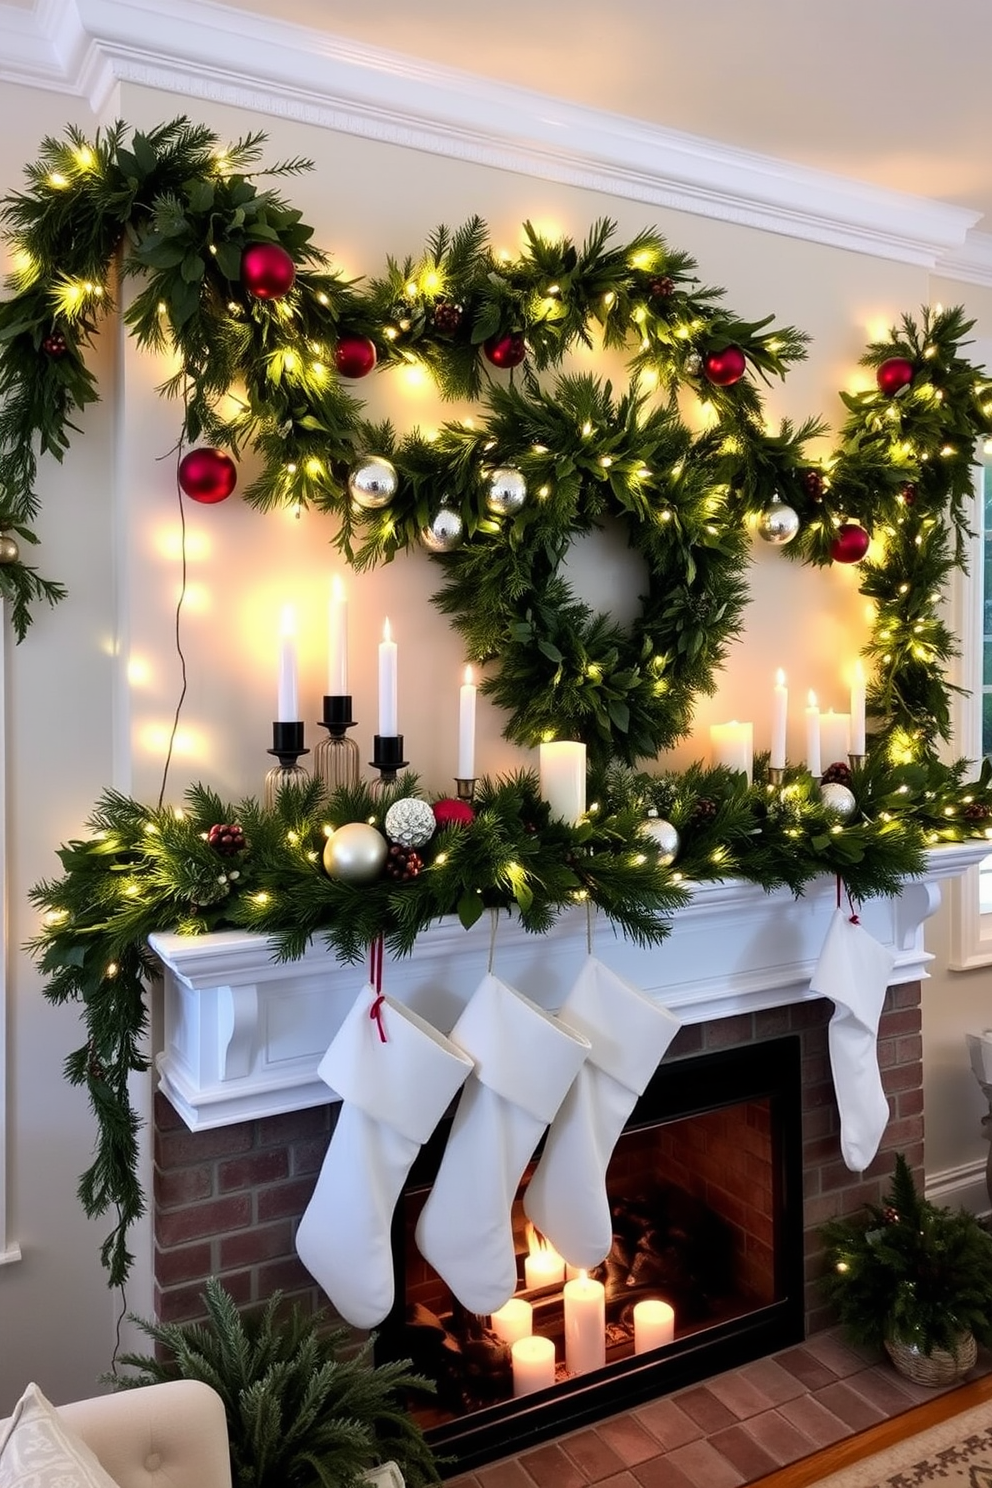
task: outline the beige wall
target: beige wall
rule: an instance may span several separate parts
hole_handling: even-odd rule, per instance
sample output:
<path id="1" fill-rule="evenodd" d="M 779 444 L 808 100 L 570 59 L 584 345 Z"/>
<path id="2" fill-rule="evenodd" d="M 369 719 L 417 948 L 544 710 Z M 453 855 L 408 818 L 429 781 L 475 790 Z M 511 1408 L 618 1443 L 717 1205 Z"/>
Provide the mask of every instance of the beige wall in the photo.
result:
<path id="1" fill-rule="evenodd" d="M 43 468 L 42 568 L 67 580 L 72 595 L 53 615 L 41 614 L 25 645 L 10 649 L 11 943 L 20 945 L 32 931 L 29 884 L 60 871 L 54 848 L 80 829 L 100 789 L 112 783 L 153 801 L 161 788 L 163 736 L 179 695 L 179 668 L 171 637 L 178 579 L 173 449 L 178 413 L 153 392 L 166 370 L 126 343 L 115 361 L 115 337 L 106 335 L 99 353 L 108 399 L 88 420 L 63 469 Z M 310 154 L 317 168 L 282 188 L 316 229 L 316 239 L 348 275 L 378 273 L 389 254 L 417 253 L 431 227 L 479 213 L 489 221 L 496 243 L 516 248 L 524 218 L 581 237 L 596 217 L 614 216 L 622 239 L 649 223 L 698 257 L 703 281 L 726 286 L 728 304 L 746 319 L 767 314 L 806 329 L 814 338 L 810 361 L 767 395 L 772 417 L 820 412 L 839 422 L 838 387 L 847 386 L 870 328 L 917 309 L 929 294 L 924 270 L 687 215 L 652 211 L 632 202 L 195 102 L 186 110 L 230 138 L 260 126 L 269 129 L 269 158 Z M 32 1375 L 57 1399 L 89 1391 L 111 1358 L 113 1305 L 95 1256 L 105 1227 L 84 1222 L 75 1199 L 75 1177 L 88 1160 L 92 1133 L 82 1096 L 61 1081 L 61 1060 L 81 1037 L 74 1008 L 50 1009 L 31 964 L 21 955 L 13 967 L 8 1084 L 11 1232 L 25 1259 L 0 1271 L 0 1416 Z M 190 588 L 182 629 L 190 683 L 182 721 L 189 743 L 174 759 L 167 797 L 199 778 L 234 798 L 260 790 L 276 693 L 276 627 L 283 602 L 297 602 L 303 630 L 301 696 L 305 718 L 315 719 L 324 688 L 324 616 L 330 576 L 338 569 L 327 518 L 258 514 L 234 500 L 214 508 L 188 508 Z M 716 697 L 700 705 L 697 737 L 678 752 L 679 760 L 702 756 L 708 721 L 751 716 L 759 748 L 767 744 L 772 674 L 779 665 L 789 672 L 796 721 L 790 750 L 801 755 L 800 708 L 810 686 L 827 706 L 844 706 L 846 673 L 863 639 L 863 608 L 852 572 L 806 570 L 759 546 L 748 632 L 736 646 Z M 387 614 L 400 644 L 400 715 L 409 758 L 429 789 L 444 789 L 454 775 L 460 643 L 428 601 L 434 580 L 430 560 L 414 554 L 377 573 L 347 577 L 352 605 L 352 672 L 361 755 L 367 760 L 375 721 L 375 645 Z M 0 140 L 0 191 L 14 188 L 41 135 L 86 118 L 82 106 L 60 96 L 7 88 L 2 102 L 8 126 Z M 428 390 L 406 389 L 395 374 L 360 386 L 370 408 L 405 429 L 451 416 Z M 152 125 L 183 111 L 187 101 L 128 86 L 111 108 L 136 125 Z M 941 1125 L 941 1165 L 969 1161 L 975 1154 L 973 1091 L 955 1118 Z M 480 703 L 479 769 L 492 773 L 528 759 L 500 740 L 501 719 Z M 949 1002 L 936 1015 L 935 1047 L 961 1054 L 958 1027 L 944 1040 L 939 1026 L 971 1018 L 972 1008 Z M 991 297 L 964 289 L 952 297 L 970 303 L 992 335 Z M 130 692 L 123 683 L 123 659 L 112 659 L 116 637 L 137 667 Z M 576 359 L 576 367 L 602 370 L 608 365 L 596 353 Z M 146 1308 L 139 1288 L 128 1304 Z"/>

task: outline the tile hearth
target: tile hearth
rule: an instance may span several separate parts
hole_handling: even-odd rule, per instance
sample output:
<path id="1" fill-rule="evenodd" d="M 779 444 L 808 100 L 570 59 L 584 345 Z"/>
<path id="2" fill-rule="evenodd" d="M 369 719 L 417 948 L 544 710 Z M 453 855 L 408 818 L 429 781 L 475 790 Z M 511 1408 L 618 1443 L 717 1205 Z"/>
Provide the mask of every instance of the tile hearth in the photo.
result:
<path id="1" fill-rule="evenodd" d="M 803 1343 L 680 1390 L 537 1447 L 448 1480 L 446 1488 L 680 1488 L 738 1488 L 945 1392 L 916 1385 L 899 1375 L 874 1352 L 856 1348 L 835 1328 L 816 1334 Z M 992 1372 L 992 1356 L 983 1351 L 968 1380 Z"/>

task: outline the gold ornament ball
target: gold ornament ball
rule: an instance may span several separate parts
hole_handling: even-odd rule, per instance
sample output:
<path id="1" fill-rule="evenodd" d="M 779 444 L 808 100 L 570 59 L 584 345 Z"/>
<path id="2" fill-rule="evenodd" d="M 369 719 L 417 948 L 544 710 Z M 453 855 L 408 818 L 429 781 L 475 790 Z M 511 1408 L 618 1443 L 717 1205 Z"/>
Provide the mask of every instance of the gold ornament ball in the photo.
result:
<path id="1" fill-rule="evenodd" d="M 765 541 L 774 545 L 786 545 L 798 534 L 800 523 L 798 515 L 793 508 L 784 503 L 778 495 L 773 495 L 769 504 L 759 517 L 757 525 L 758 534 Z"/>
<path id="2" fill-rule="evenodd" d="M 388 506 L 395 496 L 398 488 L 398 476 L 395 466 L 384 457 L 371 457 L 351 472 L 348 484 L 349 493 L 355 505 L 364 510 L 380 509 Z"/>
<path id="3" fill-rule="evenodd" d="M 0 564 L 7 565 L 17 562 L 19 558 L 19 548 L 15 539 L 6 533 L 0 533 Z"/>
<path id="4" fill-rule="evenodd" d="M 527 488 L 525 478 L 519 470 L 513 467 L 508 466 L 494 469 L 489 479 L 489 487 L 486 497 L 487 508 L 494 515 L 501 517 L 512 516 L 521 510 L 525 503 L 527 495 Z"/>
<path id="5" fill-rule="evenodd" d="M 659 852 L 658 862 L 663 866 L 668 866 L 675 861 L 681 844 L 680 835 L 673 824 L 657 816 L 651 816 L 642 824 L 641 831 L 655 841 Z"/>
<path id="6" fill-rule="evenodd" d="M 353 884 L 371 883 L 380 876 L 387 856 L 387 841 L 376 828 L 364 822 L 350 822 L 340 827 L 328 838 L 323 851 L 323 866 L 329 877 Z"/>
<path id="7" fill-rule="evenodd" d="M 841 819 L 846 819 L 852 816 L 856 808 L 856 799 L 853 793 L 849 788 L 838 782 L 829 782 L 820 787 L 821 798 L 825 808 Z"/>

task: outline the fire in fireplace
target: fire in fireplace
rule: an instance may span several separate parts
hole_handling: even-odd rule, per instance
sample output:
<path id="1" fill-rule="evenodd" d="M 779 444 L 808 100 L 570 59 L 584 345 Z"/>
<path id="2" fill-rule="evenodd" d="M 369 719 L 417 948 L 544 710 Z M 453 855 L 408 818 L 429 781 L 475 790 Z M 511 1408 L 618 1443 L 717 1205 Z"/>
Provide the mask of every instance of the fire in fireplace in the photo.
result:
<path id="1" fill-rule="evenodd" d="M 663 1063 L 636 1106 L 607 1167 L 607 1189 L 614 1223 L 611 1253 L 592 1273 L 574 1273 L 524 1218 L 522 1198 L 538 1155 L 521 1180 L 512 1215 L 518 1274 L 516 1294 L 499 1312 L 484 1317 L 467 1312 L 415 1249 L 414 1230 L 444 1149 L 445 1124 L 422 1152 L 410 1175 L 392 1226 L 397 1300 L 378 1335 L 378 1357 L 411 1357 L 418 1370 L 436 1382 L 436 1392 L 408 1402 L 434 1445 L 458 1472 L 802 1339 L 804 1335 L 800 1039 L 791 1036 Z"/>

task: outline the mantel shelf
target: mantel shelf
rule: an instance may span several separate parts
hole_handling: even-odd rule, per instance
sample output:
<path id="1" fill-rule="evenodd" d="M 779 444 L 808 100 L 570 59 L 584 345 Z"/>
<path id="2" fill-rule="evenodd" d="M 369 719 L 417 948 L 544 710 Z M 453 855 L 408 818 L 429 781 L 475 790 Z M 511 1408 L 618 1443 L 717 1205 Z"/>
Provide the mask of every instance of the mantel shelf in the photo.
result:
<path id="1" fill-rule="evenodd" d="M 228 930 L 200 937 L 156 933 L 149 942 L 163 965 L 165 1039 L 157 1064 L 161 1089 L 192 1130 L 214 1127 L 326 1103 L 335 1096 L 317 1075 L 318 1062 L 368 975 L 366 967 L 344 964 L 323 942 L 311 944 L 298 960 L 279 962 L 267 936 Z M 672 932 L 661 946 L 639 947 L 618 933 L 602 915 L 593 923 L 594 954 L 691 1024 L 812 999 L 808 984 L 837 901 L 835 882 L 824 877 L 797 899 L 786 889 L 767 892 L 749 883 L 730 881 L 693 885 L 691 903 L 672 920 Z M 424 931 L 409 957 L 386 965 L 383 989 L 447 1033 L 489 965 L 492 930 L 486 915 L 468 932 L 452 916 Z M 932 956 L 924 949 L 923 924 L 940 904 L 940 885 L 987 856 L 988 844 L 973 841 L 932 849 L 924 876 L 907 882 L 899 897 L 871 900 L 858 910 L 867 931 L 895 952 L 892 984 L 925 979 Z M 543 935 L 527 934 L 515 918 L 500 915 L 495 936 L 494 968 L 500 976 L 550 1011 L 559 1007 L 588 950 L 586 910 L 576 906 Z"/>

